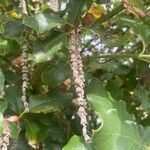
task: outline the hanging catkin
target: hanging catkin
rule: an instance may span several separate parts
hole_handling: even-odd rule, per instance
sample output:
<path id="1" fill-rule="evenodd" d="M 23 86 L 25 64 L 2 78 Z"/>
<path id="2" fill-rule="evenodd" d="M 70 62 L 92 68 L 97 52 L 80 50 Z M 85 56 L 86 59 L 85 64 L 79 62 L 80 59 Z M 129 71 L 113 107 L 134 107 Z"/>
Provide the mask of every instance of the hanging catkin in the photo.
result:
<path id="1" fill-rule="evenodd" d="M 72 71 L 73 75 L 74 82 L 76 91 L 77 99 L 76 103 L 78 107 L 77 115 L 78 115 L 80 119 L 80 123 L 82 126 L 82 133 L 84 138 L 86 142 L 90 142 L 91 140 L 87 133 L 87 124 L 88 126 L 87 118 L 87 114 L 86 110 L 87 106 L 87 102 L 84 95 L 85 95 L 84 90 L 85 85 L 84 83 L 85 81 L 83 69 L 83 66 L 80 54 L 80 35 L 78 31 L 78 29 L 74 29 L 71 33 L 70 38 L 70 44 L 71 66 Z"/>
<path id="2" fill-rule="evenodd" d="M 8 150 L 8 147 L 7 147 L 9 144 L 10 132 L 9 128 L 5 128 L 3 132 L 3 136 L 4 137 L 0 138 L 0 150 Z"/>
<path id="3" fill-rule="evenodd" d="M 28 57 L 28 46 L 26 42 L 25 41 L 22 45 L 22 57 L 21 55 L 22 59 L 22 64 L 21 62 L 22 70 L 22 95 L 21 99 L 23 103 L 25 110 L 25 112 L 28 112 L 29 110 L 27 99 L 27 90 L 29 82 L 28 69 L 28 59 L 27 61 Z"/>
<path id="4" fill-rule="evenodd" d="M 8 122 L 7 120 L 4 120 L 3 125 L 3 129 L 4 127 L 3 131 L 3 135 L 0 139 L 0 150 L 8 150 L 8 146 L 10 143 L 10 137 L 11 135 Z"/>

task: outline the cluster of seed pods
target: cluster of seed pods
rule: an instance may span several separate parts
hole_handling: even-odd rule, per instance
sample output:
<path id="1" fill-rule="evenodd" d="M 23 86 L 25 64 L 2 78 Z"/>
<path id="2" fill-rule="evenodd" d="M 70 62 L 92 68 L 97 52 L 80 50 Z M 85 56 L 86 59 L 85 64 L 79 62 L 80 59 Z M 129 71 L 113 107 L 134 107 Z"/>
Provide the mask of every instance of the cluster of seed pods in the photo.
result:
<path id="1" fill-rule="evenodd" d="M 23 43 L 22 48 L 22 57 L 21 55 L 22 59 L 22 64 L 21 62 L 22 70 L 22 95 L 21 99 L 23 103 L 25 110 L 25 112 L 28 112 L 29 110 L 27 99 L 27 90 L 29 82 L 28 67 L 28 59 L 27 61 L 28 57 L 28 47 L 27 43 Z"/>

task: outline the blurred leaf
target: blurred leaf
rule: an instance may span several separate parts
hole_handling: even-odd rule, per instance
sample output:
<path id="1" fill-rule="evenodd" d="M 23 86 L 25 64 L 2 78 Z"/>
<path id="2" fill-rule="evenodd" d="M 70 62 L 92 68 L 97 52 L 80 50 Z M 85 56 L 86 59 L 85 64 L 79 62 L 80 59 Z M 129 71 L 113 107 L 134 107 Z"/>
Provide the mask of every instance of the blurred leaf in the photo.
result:
<path id="1" fill-rule="evenodd" d="M 87 149 L 84 144 L 80 137 L 75 135 L 69 140 L 69 141 L 63 148 L 62 150 L 87 150 Z"/>
<path id="2" fill-rule="evenodd" d="M 9 70 L 7 68 L 3 69 L 3 71 L 5 76 L 5 80 L 7 84 L 11 85 L 12 84 L 21 83 L 21 78 L 19 73 L 17 72 L 11 71 L 13 70 Z"/>
<path id="3" fill-rule="evenodd" d="M 69 21 L 75 26 L 78 26 L 81 18 L 82 16 L 91 4 L 92 1 L 90 0 L 70 0 L 68 4 L 67 5 L 67 9 L 69 17 Z"/>
<path id="4" fill-rule="evenodd" d="M 7 101 L 0 100 L 0 112 L 3 113 L 7 107 Z"/>
<path id="5" fill-rule="evenodd" d="M 57 51 L 61 49 L 64 43 L 66 42 L 67 36 L 66 34 L 61 34 L 55 38 L 45 45 L 44 46 L 43 51 L 37 52 L 32 54 L 29 59 L 35 61 L 33 62 L 40 63 L 45 62 L 50 60 L 56 55 Z"/>
<path id="6" fill-rule="evenodd" d="M 132 35 L 128 33 L 127 33 L 123 35 L 122 34 L 120 35 L 117 34 L 116 37 L 113 38 L 109 43 L 110 46 L 115 47 L 119 47 L 125 45 L 127 45 L 130 41 L 131 43 L 132 37 Z"/>
<path id="7" fill-rule="evenodd" d="M 19 136 L 16 142 L 17 142 L 17 144 L 15 148 L 17 148 L 14 150 L 31 150 L 31 147 L 29 147 L 28 142 L 25 136 L 24 131 L 23 131 L 21 132 L 20 132 Z M 11 145 L 10 144 L 10 146 L 11 146 Z"/>
<path id="8" fill-rule="evenodd" d="M 103 64 L 101 64 L 99 65 L 101 69 L 108 71 L 110 73 L 112 73 L 116 75 L 125 75 L 129 73 L 130 69 L 128 66 L 124 65 L 117 61 L 112 61 L 114 62 L 110 62 Z"/>
<path id="9" fill-rule="evenodd" d="M 99 4 L 104 4 L 105 2 L 105 0 L 96 0 L 96 3 Z"/>
<path id="10" fill-rule="evenodd" d="M 93 146 L 95 150 L 103 149 L 108 150 L 113 149 L 118 150 L 122 149 L 123 150 L 129 149 L 129 148 L 133 150 L 141 150 L 142 148 L 140 136 L 137 126 L 133 119 L 131 115 L 127 113 L 124 103 L 121 101 L 115 101 L 104 89 L 99 80 L 94 78 L 90 83 L 89 87 L 93 86 L 97 87 L 98 90 L 99 88 L 99 94 L 97 89 L 96 92 L 94 89 L 90 88 L 90 92 L 88 92 L 88 100 L 92 105 L 93 109 L 97 112 L 99 117 L 103 119 L 103 125 L 101 129 L 95 132 L 93 139 Z M 105 92 L 101 92 L 102 89 Z"/>
<path id="11" fill-rule="evenodd" d="M 65 107 L 69 102 L 70 97 L 71 99 L 70 95 L 65 94 L 67 93 L 62 93 L 55 91 L 54 91 L 49 94 L 45 94 L 41 95 L 32 96 L 29 98 L 29 102 L 30 112 L 35 113 L 40 113 L 42 112 L 46 114 L 47 113 L 51 113 L 58 112 Z"/>
<path id="12" fill-rule="evenodd" d="M 17 139 L 19 135 L 20 130 L 19 129 L 16 123 L 10 122 L 9 123 L 9 127 L 11 135 L 10 137 L 14 139 Z"/>
<path id="13" fill-rule="evenodd" d="M 53 118 L 49 117 L 51 118 L 50 120 L 50 124 L 48 126 L 49 130 L 48 128 L 48 134 L 49 136 L 44 140 L 45 148 L 47 150 L 62 150 L 63 145 L 66 144 L 67 141 L 69 137 L 69 130 L 71 129 L 66 129 L 66 128 L 63 124 L 59 118 Z"/>
<path id="14" fill-rule="evenodd" d="M 123 77 L 123 87 L 125 87 L 125 89 L 129 91 L 133 91 L 138 83 L 138 80 L 136 78 L 136 74 L 135 67 L 131 68 L 131 66 L 129 72 L 126 76 Z"/>
<path id="15" fill-rule="evenodd" d="M 149 66 L 148 68 L 149 64 L 147 62 L 139 61 L 140 60 L 136 61 L 136 65 L 135 63 L 136 67 L 135 65 L 136 69 L 136 75 L 139 77 L 143 76 L 143 75 L 148 73 L 149 71 Z"/>
<path id="16" fill-rule="evenodd" d="M 150 127 L 149 126 L 145 127 L 147 126 L 141 126 L 140 124 L 139 128 L 141 136 L 142 141 L 142 145 L 146 147 L 150 147 L 150 137 L 149 139 L 150 135 Z M 150 150 L 148 149 L 147 149 L 145 150 Z"/>
<path id="17" fill-rule="evenodd" d="M 99 36 L 99 37 L 103 38 L 105 34 L 107 31 L 105 27 L 98 22 L 93 23 L 91 26 L 84 28 L 87 30 L 95 34 L 98 34 Z"/>
<path id="18" fill-rule="evenodd" d="M 19 39 L 21 36 L 24 29 L 24 25 L 23 25 L 21 20 L 14 20 L 12 21 L 8 21 L 6 25 L 5 26 L 5 33 L 4 34 L 7 38 L 12 39 L 19 40 Z"/>
<path id="19" fill-rule="evenodd" d="M 48 138 L 47 141 L 43 144 L 45 144 L 45 148 L 44 146 L 45 150 L 49 150 L 50 147 L 51 149 L 52 150 L 62 150 L 62 146 L 58 143 L 54 142 L 50 142 Z"/>
<path id="20" fill-rule="evenodd" d="M 54 121 L 52 122 L 51 120 L 51 125 L 50 123 L 48 131 L 49 137 L 51 140 L 51 141 L 59 143 L 62 145 L 67 142 L 65 141 L 68 139 L 68 135 L 66 134 L 68 134 L 66 128 L 63 128 L 65 127 L 61 124 L 60 123 L 59 121 Z"/>
<path id="21" fill-rule="evenodd" d="M 50 31 L 51 29 L 55 27 L 59 27 L 66 24 L 66 21 L 62 18 L 61 18 L 57 15 L 53 13 L 44 12 L 42 13 L 38 13 L 33 16 L 28 16 L 23 19 L 23 24 L 24 24 L 29 27 L 35 30 L 40 33 L 47 32 L 45 31 Z"/>
<path id="22" fill-rule="evenodd" d="M 149 38 L 150 38 L 149 26 L 144 20 L 138 19 L 132 19 L 128 17 L 127 17 L 123 16 L 125 17 L 121 17 L 117 18 L 120 20 L 120 24 L 121 22 L 125 25 L 131 27 L 136 35 L 140 37 L 143 43 L 143 48 L 145 51 L 145 49 L 148 45 L 150 42 Z"/>
<path id="23" fill-rule="evenodd" d="M 1 56 L 5 56 L 7 54 L 13 54 L 13 55 L 18 53 L 19 51 L 20 53 L 20 47 L 18 43 L 16 41 L 2 38 L 0 36 L 0 49 L 1 53 L 0 54 Z"/>
<path id="24" fill-rule="evenodd" d="M 9 87 L 5 89 L 5 99 L 8 103 L 8 108 L 9 114 L 11 111 L 12 115 L 14 113 L 19 115 L 22 111 L 23 113 L 23 105 L 21 99 L 21 92 L 17 87 L 13 86 L 11 87 Z"/>
<path id="25" fill-rule="evenodd" d="M 35 145 L 36 144 L 42 140 L 46 137 L 47 137 L 48 133 L 47 130 L 48 132 L 48 128 L 43 124 L 39 121 L 26 120 L 25 122 L 26 132 L 26 136 L 31 143 Z"/>
<path id="26" fill-rule="evenodd" d="M 107 89 L 108 89 L 112 97 L 116 100 L 120 100 L 122 98 L 123 94 L 121 87 L 122 83 L 122 80 L 116 77 L 116 79 L 108 81 L 107 85 Z"/>
<path id="27" fill-rule="evenodd" d="M 137 100 L 141 102 L 142 106 L 144 109 L 145 110 L 149 110 L 150 106 L 150 102 L 149 97 L 150 99 L 150 94 L 149 90 L 148 90 L 145 88 L 139 85 L 138 85 L 136 89 L 135 90 L 137 96 Z"/>
<path id="28" fill-rule="evenodd" d="M 57 86 L 61 84 L 62 84 L 62 82 L 70 76 L 70 66 L 68 62 L 67 63 L 65 62 L 59 62 L 59 63 L 53 66 L 47 67 L 43 72 L 41 76 L 42 80 L 44 84 L 48 84 L 53 87 Z"/>

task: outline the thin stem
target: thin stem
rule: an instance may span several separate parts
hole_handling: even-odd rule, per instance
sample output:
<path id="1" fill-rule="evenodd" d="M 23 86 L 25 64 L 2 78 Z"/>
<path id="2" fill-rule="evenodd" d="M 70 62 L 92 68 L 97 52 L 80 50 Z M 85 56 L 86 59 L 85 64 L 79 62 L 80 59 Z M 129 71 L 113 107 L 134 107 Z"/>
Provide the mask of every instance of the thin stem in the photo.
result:
<path id="1" fill-rule="evenodd" d="M 95 59 L 96 58 L 108 58 L 117 59 L 130 58 L 130 57 L 133 58 L 147 61 L 144 59 L 150 59 L 150 54 L 141 54 L 143 55 L 137 54 L 131 54 L 121 53 L 119 54 L 103 54 L 95 56 L 93 56 L 91 57 Z"/>

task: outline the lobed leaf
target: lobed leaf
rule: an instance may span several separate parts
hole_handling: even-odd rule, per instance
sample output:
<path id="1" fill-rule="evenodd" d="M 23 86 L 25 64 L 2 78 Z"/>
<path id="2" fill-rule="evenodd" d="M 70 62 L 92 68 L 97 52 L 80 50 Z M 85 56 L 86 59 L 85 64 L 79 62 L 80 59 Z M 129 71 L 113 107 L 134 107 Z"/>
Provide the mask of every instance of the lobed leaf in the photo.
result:
<path id="1" fill-rule="evenodd" d="M 101 129 L 99 131 L 95 132 L 93 139 L 93 149 L 96 150 L 102 149 L 109 150 L 120 150 L 120 149 L 124 150 L 128 149 L 137 150 L 142 150 L 143 148 L 141 142 L 140 135 L 138 131 L 138 127 L 131 115 L 127 113 L 126 109 L 125 108 L 125 104 L 121 101 L 115 101 L 104 89 L 101 82 L 97 79 L 92 79 L 89 86 L 89 91 L 87 97 L 88 97 L 88 101 L 91 103 L 93 108 L 96 112 L 103 120 L 103 125 Z M 95 88 L 92 87 L 97 87 Z"/>

